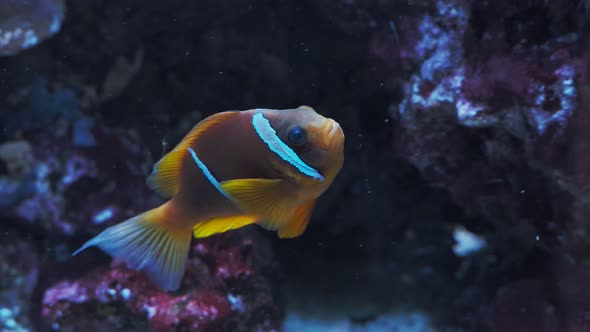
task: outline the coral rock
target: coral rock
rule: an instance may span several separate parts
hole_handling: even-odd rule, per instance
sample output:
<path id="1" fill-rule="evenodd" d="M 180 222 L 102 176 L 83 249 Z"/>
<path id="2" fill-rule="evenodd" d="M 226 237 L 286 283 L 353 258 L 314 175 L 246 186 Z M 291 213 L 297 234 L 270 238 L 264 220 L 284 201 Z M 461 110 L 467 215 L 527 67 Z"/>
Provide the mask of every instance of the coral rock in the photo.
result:
<path id="1" fill-rule="evenodd" d="M 36 285 L 39 273 L 38 258 L 33 248 L 23 239 L 11 232 L 2 232 L 0 246 L 0 330 L 5 331 L 26 331 L 30 329 L 29 312 L 31 305 L 29 301 Z"/>
<path id="2" fill-rule="evenodd" d="M 65 4 L 63 0 L 35 0 L 31 1 L 11 0 L 3 0 L 0 4 L 0 56 L 15 55 L 22 51 L 30 48 L 34 46 L 57 33 L 60 29 L 65 13 Z"/>
<path id="3" fill-rule="evenodd" d="M 572 15 L 571 9 L 565 16 L 549 17 L 549 4 L 501 2 L 481 2 L 443 1 L 435 1 L 435 14 L 423 16 L 415 28 L 420 34 L 416 40 L 408 39 L 403 47 L 407 65 L 416 69 L 406 84 L 404 100 L 399 104 L 395 113 L 395 150 L 418 167 L 426 179 L 449 190 L 461 206 L 470 214 L 482 216 L 498 225 L 533 221 L 543 235 L 568 229 L 571 241 L 564 243 L 580 253 L 590 233 L 580 217 L 587 210 L 585 182 L 589 161 L 583 157 L 588 137 L 584 129 L 590 124 L 584 111 L 590 103 L 584 99 L 588 78 L 588 50 L 579 33 L 572 27 L 564 27 L 561 23 Z M 534 28 L 550 24 L 553 30 Z"/>
<path id="4" fill-rule="evenodd" d="M 28 160 L 29 164 L 19 167 L 28 170 L 24 172 L 0 175 L 0 181 L 9 185 L 3 185 L 2 189 L 5 193 L 0 202 L 6 208 L 2 210 L 2 215 L 18 220 L 31 226 L 34 231 L 43 231 L 58 235 L 90 234 L 107 225 L 133 216 L 155 205 L 159 200 L 145 185 L 145 178 L 151 168 L 152 158 L 140 141 L 138 136 L 133 130 L 114 130 L 101 126 L 94 126 L 90 132 L 98 143 L 93 146 L 77 146 L 69 136 L 46 132 L 41 132 L 31 137 L 27 145 L 21 145 L 24 157 L 20 160 Z"/>
<path id="5" fill-rule="evenodd" d="M 256 229 L 239 230 L 232 234 L 223 234 L 197 241 L 192 247 L 185 276 L 178 292 L 168 293 L 159 289 L 141 273 L 126 268 L 116 261 L 109 267 L 103 266 L 90 271 L 80 278 L 62 281 L 47 289 L 43 301 L 42 317 L 54 328 L 67 331 L 89 330 L 136 331 L 145 330 L 148 326 L 155 331 L 185 330 L 196 331 L 276 331 L 280 324 L 281 310 L 277 305 L 270 280 L 266 274 L 272 266 L 272 256 L 263 254 L 269 250 L 268 243 L 256 236 Z"/>

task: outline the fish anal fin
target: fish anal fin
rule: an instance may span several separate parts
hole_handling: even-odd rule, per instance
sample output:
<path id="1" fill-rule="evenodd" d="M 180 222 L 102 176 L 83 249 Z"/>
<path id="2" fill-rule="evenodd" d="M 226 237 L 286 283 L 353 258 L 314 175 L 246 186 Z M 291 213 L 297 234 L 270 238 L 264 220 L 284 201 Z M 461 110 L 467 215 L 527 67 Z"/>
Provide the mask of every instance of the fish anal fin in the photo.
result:
<path id="1" fill-rule="evenodd" d="M 169 198 L 175 195 L 179 189 L 179 175 L 182 163 L 185 157 L 188 153 L 187 148 L 191 146 L 205 131 L 218 124 L 230 118 L 238 113 L 237 111 L 228 111 L 214 114 L 197 123 L 185 136 L 176 147 L 159 160 L 154 166 L 151 173 L 148 177 L 147 182 L 148 186 L 165 198 Z"/>
<path id="2" fill-rule="evenodd" d="M 108 228 L 95 237 L 86 242 L 74 255 L 91 246 L 96 246 L 115 258 L 124 261 L 130 268 L 145 272 L 150 279 L 165 291 L 175 290 L 179 288 L 184 272 L 191 239 L 191 230 L 170 227 L 164 220 L 164 214 L 160 209 L 156 208 Z"/>
<path id="3" fill-rule="evenodd" d="M 278 236 L 281 238 L 291 238 L 299 236 L 304 232 L 308 224 L 311 217 L 312 212 L 315 205 L 315 200 L 311 200 L 297 207 L 288 223 L 286 224 L 278 230 Z"/>
<path id="4" fill-rule="evenodd" d="M 220 187 L 236 204 L 245 214 L 258 216 L 259 220 L 256 223 L 265 228 L 271 230 L 277 230 L 281 228 L 290 220 L 296 205 L 290 197 L 288 188 L 283 179 L 237 179 L 225 181 L 220 183 Z"/>
<path id="5" fill-rule="evenodd" d="M 196 238 L 202 238 L 210 236 L 214 234 L 226 232 L 227 231 L 236 229 L 255 223 L 257 219 L 255 216 L 241 215 L 234 215 L 236 216 L 231 216 L 215 218 L 204 221 L 199 223 L 193 227 L 193 233 Z"/>

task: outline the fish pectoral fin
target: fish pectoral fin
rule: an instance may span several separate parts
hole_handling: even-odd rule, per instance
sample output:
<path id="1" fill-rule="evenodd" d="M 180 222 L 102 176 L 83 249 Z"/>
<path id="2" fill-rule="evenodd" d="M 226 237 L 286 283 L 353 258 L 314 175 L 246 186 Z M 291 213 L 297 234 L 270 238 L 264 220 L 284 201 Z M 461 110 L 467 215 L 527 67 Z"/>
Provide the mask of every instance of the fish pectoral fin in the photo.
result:
<path id="1" fill-rule="evenodd" d="M 280 179 L 238 179 L 225 181 L 220 183 L 220 187 L 237 206 L 244 212 L 249 215 L 260 216 L 256 223 L 269 230 L 278 230 L 285 226 L 291 218 L 296 207 L 295 203 L 289 198 L 288 189 L 285 185 L 285 181 Z"/>
<path id="2" fill-rule="evenodd" d="M 278 230 L 278 236 L 281 238 L 291 238 L 296 237 L 302 234 L 305 230 L 309 222 L 316 200 L 311 200 L 297 207 L 288 223 L 286 224 Z"/>
<path id="3" fill-rule="evenodd" d="M 235 111 L 228 111 L 215 114 L 210 116 L 196 124 L 174 149 L 169 152 L 154 165 L 151 173 L 147 179 L 147 183 L 149 187 L 165 198 L 169 198 L 175 195 L 179 189 L 179 175 L 183 161 L 188 152 L 187 148 L 191 146 L 199 137 L 203 133 L 215 125 L 220 123 L 239 113 Z"/>
<path id="4" fill-rule="evenodd" d="M 236 229 L 255 223 L 258 219 L 254 216 L 244 215 L 235 215 L 237 216 L 232 216 L 216 218 L 210 219 L 199 223 L 193 227 L 193 233 L 196 238 L 202 238 L 210 236 L 214 234 L 226 232 L 227 231 Z"/>
<path id="5" fill-rule="evenodd" d="M 73 255 L 91 246 L 96 246 L 106 252 L 113 257 L 126 262 L 129 267 L 136 270 L 143 271 L 160 287 L 166 291 L 178 289 L 184 273 L 191 240 L 191 234 L 190 229 L 178 229 L 170 227 L 162 218 L 163 214 L 157 209 L 153 209 L 116 225 L 107 228 L 98 235 L 87 242 L 79 249 Z"/>

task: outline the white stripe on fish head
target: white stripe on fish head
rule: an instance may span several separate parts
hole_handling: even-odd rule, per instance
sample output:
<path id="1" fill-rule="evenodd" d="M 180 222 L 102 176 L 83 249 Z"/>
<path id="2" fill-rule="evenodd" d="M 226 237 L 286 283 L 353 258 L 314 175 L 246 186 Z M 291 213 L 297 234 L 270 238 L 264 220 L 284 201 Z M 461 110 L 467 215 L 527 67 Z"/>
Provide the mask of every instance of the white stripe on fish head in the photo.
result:
<path id="1" fill-rule="evenodd" d="M 293 150 L 278 137 L 275 130 L 271 125 L 268 119 L 264 117 L 263 113 L 259 112 L 253 115 L 252 122 L 253 126 L 257 134 L 270 149 L 274 153 L 305 175 L 313 178 L 317 180 L 323 181 L 324 179 L 323 175 L 316 169 L 308 165 L 302 160 L 300 158 L 294 150 Z"/>

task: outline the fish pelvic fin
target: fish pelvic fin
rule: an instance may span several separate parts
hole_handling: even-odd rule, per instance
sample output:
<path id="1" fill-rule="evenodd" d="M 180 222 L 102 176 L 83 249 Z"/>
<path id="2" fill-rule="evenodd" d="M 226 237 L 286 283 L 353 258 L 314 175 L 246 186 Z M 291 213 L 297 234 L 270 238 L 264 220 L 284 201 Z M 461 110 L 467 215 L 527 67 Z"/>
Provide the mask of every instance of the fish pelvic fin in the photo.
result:
<path id="1" fill-rule="evenodd" d="M 307 202 L 302 205 L 292 198 L 288 193 L 289 189 L 286 185 L 285 180 L 277 179 L 238 179 L 225 181 L 220 183 L 220 187 L 239 208 L 247 214 L 257 216 L 257 224 L 269 230 L 274 230 L 278 231 L 278 236 L 282 238 L 287 238 L 299 236 L 303 233 L 310 218 L 315 201 Z"/>
<path id="2" fill-rule="evenodd" d="M 164 290 L 169 291 L 178 289 L 184 273 L 191 240 L 191 230 L 172 227 L 165 223 L 164 212 L 160 207 L 143 213 L 106 229 L 96 236 L 88 241 L 72 255 L 75 255 L 89 247 L 94 246 L 98 247 L 113 257 L 123 261 L 131 268 L 143 272 L 156 284 Z"/>
<path id="3" fill-rule="evenodd" d="M 225 217 L 215 218 L 204 221 L 197 224 L 193 228 L 193 233 L 196 238 L 202 238 L 210 236 L 214 234 L 221 233 L 231 230 L 237 229 L 255 223 L 257 220 L 257 216 L 239 215 Z"/>
<path id="4" fill-rule="evenodd" d="M 147 183 L 150 188 L 165 198 L 169 198 L 173 196 L 178 192 L 180 184 L 180 180 L 179 176 L 182 164 L 188 153 L 188 149 L 205 131 L 239 113 L 236 111 L 228 111 L 211 115 L 198 123 L 191 129 L 174 149 L 169 152 L 154 165 L 151 173 L 147 179 Z"/>
<path id="5" fill-rule="evenodd" d="M 316 200 L 311 200 L 297 207 L 288 223 L 278 230 L 278 236 L 281 238 L 293 238 L 299 236 L 303 234 L 309 222 Z"/>

